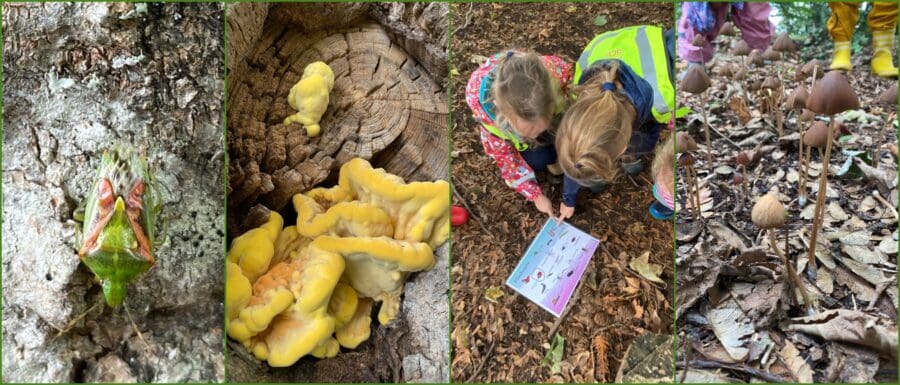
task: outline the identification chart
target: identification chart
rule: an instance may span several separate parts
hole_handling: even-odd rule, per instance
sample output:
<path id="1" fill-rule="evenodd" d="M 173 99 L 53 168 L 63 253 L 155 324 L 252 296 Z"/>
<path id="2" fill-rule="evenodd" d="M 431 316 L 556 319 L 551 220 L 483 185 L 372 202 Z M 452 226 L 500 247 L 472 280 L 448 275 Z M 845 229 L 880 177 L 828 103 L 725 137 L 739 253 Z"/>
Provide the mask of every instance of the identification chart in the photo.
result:
<path id="1" fill-rule="evenodd" d="M 560 317 L 572 295 L 599 243 L 598 239 L 564 222 L 558 226 L 554 219 L 549 219 L 531 244 L 507 281 L 507 285 L 525 297 L 551 313 L 556 317 Z"/>

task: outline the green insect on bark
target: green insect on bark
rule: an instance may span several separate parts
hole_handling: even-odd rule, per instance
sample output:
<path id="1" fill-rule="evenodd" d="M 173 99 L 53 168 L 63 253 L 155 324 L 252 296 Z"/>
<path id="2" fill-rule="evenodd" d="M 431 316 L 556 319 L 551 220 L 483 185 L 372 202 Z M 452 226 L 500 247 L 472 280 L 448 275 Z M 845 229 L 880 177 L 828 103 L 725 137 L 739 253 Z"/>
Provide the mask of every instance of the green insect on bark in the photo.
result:
<path id="1" fill-rule="evenodd" d="M 124 301 L 127 284 L 151 267 L 155 263 L 154 250 L 156 215 L 161 207 L 152 176 L 145 159 L 131 148 L 114 148 L 104 152 L 95 181 L 83 205 L 83 221 L 84 231 L 75 239 L 79 257 L 100 280 L 106 302 L 111 307 L 116 307 Z"/>

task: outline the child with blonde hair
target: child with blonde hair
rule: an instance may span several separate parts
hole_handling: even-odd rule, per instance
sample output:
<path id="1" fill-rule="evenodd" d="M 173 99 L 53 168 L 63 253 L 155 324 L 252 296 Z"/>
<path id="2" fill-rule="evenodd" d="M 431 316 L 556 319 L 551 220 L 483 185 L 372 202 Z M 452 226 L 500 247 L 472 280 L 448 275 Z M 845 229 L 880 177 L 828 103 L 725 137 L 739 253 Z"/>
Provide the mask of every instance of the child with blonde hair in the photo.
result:
<path id="1" fill-rule="evenodd" d="M 571 77 L 571 66 L 559 57 L 516 50 L 509 50 L 494 55 L 472 73 L 466 89 L 466 99 L 475 119 L 481 123 L 480 134 L 485 153 L 494 159 L 506 184 L 514 189 L 534 204 L 539 211 L 555 217 L 552 203 L 544 194 L 535 177 L 534 171 L 549 170 L 554 171 L 557 156 L 553 143 L 553 126 L 565 109 L 568 84 Z"/>
<path id="2" fill-rule="evenodd" d="M 577 197 L 582 186 L 589 187 L 597 193 L 618 177 L 620 165 L 628 174 L 635 176 L 643 170 L 642 156 L 655 151 L 663 125 L 672 121 L 675 94 L 673 82 L 674 34 L 652 26 L 635 26 L 607 32 L 595 37 L 582 54 L 577 62 L 573 81 L 578 85 L 574 93 L 576 100 L 568 109 L 558 128 L 556 143 L 559 164 L 567 177 L 575 181 L 576 185 L 564 184 L 563 201 L 560 205 L 560 220 L 570 217 L 574 214 Z M 670 141 L 665 144 L 673 148 L 658 151 L 652 172 L 655 182 L 653 189 L 657 201 L 650 208 L 651 215 L 659 220 L 672 218 L 674 174 L 671 169 L 674 162 L 674 142 Z"/>

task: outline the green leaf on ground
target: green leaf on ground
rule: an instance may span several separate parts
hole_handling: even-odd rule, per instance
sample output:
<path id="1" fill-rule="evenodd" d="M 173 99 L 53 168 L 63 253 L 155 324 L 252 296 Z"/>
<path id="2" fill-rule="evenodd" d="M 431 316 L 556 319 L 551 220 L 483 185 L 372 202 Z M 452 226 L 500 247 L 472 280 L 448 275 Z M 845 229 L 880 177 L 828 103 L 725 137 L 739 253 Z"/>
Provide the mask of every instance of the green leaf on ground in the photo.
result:
<path id="1" fill-rule="evenodd" d="M 542 360 L 542 364 L 549 366 L 553 374 L 559 373 L 561 369 L 561 364 L 563 357 L 565 338 L 558 333 L 557 332 L 551 343 L 548 351 Z"/>

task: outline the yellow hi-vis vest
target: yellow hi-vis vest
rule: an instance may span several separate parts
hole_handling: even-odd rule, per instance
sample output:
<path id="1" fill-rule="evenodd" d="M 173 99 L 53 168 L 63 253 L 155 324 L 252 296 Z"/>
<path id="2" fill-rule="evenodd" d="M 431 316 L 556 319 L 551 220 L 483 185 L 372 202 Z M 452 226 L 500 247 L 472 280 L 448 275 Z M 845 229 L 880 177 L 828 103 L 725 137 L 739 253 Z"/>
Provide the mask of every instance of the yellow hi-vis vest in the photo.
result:
<path id="1" fill-rule="evenodd" d="M 588 68 L 597 61 L 608 59 L 617 59 L 623 61 L 639 76 L 649 83 L 653 90 L 653 100 L 652 113 L 656 121 L 662 123 L 668 123 L 672 116 L 675 104 L 675 92 L 674 85 L 670 76 L 663 32 L 661 28 L 653 26 L 632 26 L 613 31 L 606 32 L 597 36 L 590 42 L 577 61 L 574 76 L 574 84 L 581 84 L 581 75 L 583 70 Z"/>

